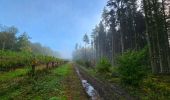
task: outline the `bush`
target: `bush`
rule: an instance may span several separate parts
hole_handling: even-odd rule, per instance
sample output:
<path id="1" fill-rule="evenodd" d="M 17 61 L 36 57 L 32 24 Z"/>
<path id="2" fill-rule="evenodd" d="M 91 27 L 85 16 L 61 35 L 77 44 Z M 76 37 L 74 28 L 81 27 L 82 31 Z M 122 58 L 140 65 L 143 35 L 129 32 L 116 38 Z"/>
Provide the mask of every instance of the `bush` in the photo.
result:
<path id="1" fill-rule="evenodd" d="M 78 60 L 75 62 L 85 67 L 88 67 L 86 68 L 92 67 L 91 64 L 91 62 L 89 61 L 82 60 Z"/>
<path id="2" fill-rule="evenodd" d="M 108 75 L 111 71 L 111 63 L 109 63 L 109 61 L 105 58 L 103 58 L 98 62 L 96 68 L 97 66 L 97 73 L 98 73 L 104 76 Z"/>
<path id="3" fill-rule="evenodd" d="M 139 86 L 139 85 L 147 75 L 148 71 L 147 67 L 148 65 L 148 60 L 149 60 L 147 48 L 144 49 L 140 51 L 129 51 L 123 54 L 122 56 L 118 57 L 118 71 L 120 75 L 120 78 L 123 84 L 128 85 L 135 86 Z"/>
<path id="4" fill-rule="evenodd" d="M 86 67 L 91 67 L 91 65 L 89 61 L 85 61 L 84 64 Z"/>

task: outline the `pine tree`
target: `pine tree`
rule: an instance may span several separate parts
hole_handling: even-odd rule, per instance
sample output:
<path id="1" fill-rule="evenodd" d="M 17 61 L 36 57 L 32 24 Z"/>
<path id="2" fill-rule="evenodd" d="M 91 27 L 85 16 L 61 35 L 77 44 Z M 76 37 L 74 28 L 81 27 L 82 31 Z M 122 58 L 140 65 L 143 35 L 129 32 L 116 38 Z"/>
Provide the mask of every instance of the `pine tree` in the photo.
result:
<path id="1" fill-rule="evenodd" d="M 150 50 L 150 55 L 152 70 L 152 72 L 157 74 L 158 73 L 169 73 L 170 71 L 170 63 L 169 65 L 170 59 L 168 37 L 167 25 L 166 24 L 165 11 L 163 2 L 159 2 L 158 0 L 143 0 L 145 14 L 146 24 L 148 38 L 148 42 Z"/>

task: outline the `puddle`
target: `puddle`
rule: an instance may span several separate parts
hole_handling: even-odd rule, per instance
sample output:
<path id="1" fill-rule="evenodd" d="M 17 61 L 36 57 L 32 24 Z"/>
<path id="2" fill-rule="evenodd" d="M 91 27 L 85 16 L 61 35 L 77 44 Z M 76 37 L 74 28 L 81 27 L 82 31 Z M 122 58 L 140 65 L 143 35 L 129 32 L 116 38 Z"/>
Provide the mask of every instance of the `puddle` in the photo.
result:
<path id="1" fill-rule="evenodd" d="M 83 86 L 86 92 L 91 99 L 92 100 L 101 100 L 98 93 L 97 92 L 94 88 L 89 82 L 88 84 L 88 81 L 84 79 L 83 78 L 80 74 L 79 70 L 76 68 L 76 71 L 81 80 Z"/>

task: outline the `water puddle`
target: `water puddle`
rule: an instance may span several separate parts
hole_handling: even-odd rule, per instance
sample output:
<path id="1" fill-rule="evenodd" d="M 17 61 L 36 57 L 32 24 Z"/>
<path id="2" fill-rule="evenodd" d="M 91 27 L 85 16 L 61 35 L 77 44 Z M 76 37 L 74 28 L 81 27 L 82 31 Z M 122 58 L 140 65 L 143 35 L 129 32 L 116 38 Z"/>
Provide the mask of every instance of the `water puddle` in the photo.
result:
<path id="1" fill-rule="evenodd" d="M 80 73 L 78 69 L 76 67 L 76 71 L 81 80 L 83 86 L 86 92 L 91 99 L 92 100 L 100 100 L 99 94 L 97 92 L 94 88 L 89 82 L 88 84 L 88 81 L 84 79 L 83 78 Z"/>

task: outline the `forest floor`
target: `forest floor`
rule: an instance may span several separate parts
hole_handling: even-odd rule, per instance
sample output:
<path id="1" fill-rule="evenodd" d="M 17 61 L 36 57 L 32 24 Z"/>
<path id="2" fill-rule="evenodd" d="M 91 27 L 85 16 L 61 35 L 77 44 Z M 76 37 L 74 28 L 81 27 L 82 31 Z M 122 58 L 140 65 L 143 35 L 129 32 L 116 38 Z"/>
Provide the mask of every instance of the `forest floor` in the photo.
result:
<path id="1" fill-rule="evenodd" d="M 25 68 L 21 69 L 17 69 L 13 71 L 0 73 L 0 100 L 88 100 L 88 97 L 85 92 L 82 86 L 81 82 L 74 69 L 72 64 L 68 63 L 70 64 L 65 64 L 61 66 L 47 70 L 46 69 L 36 70 L 36 73 L 34 77 L 29 76 L 28 73 L 29 69 Z"/>

